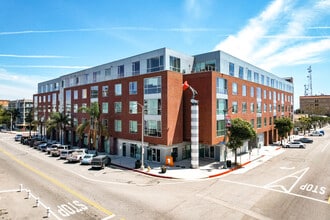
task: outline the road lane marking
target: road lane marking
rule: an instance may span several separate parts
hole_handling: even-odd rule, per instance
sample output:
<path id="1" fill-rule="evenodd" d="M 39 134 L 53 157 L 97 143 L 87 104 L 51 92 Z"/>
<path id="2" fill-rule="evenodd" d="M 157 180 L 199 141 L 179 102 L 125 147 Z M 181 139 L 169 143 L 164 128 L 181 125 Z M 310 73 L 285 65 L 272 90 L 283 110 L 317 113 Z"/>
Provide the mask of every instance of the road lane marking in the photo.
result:
<path id="1" fill-rule="evenodd" d="M 322 148 L 321 152 L 324 152 L 327 147 L 328 147 L 329 143 L 326 144 L 328 145 L 326 145 Z"/>
<path id="2" fill-rule="evenodd" d="M 100 205 L 100 204 L 97 203 L 92 201 L 86 197 L 82 195 L 65 185 L 59 181 L 34 168 L 23 162 L 18 159 L 14 156 L 8 152 L 0 148 L 0 152 L 4 153 L 6 155 L 13 160 L 22 166 L 38 175 L 43 178 L 49 181 L 55 185 L 61 188 L 80 199 L 90 205 L 94 207 L 100 211 L 110 216 L 114 215 L 114 213 L 113 213 Z"/>

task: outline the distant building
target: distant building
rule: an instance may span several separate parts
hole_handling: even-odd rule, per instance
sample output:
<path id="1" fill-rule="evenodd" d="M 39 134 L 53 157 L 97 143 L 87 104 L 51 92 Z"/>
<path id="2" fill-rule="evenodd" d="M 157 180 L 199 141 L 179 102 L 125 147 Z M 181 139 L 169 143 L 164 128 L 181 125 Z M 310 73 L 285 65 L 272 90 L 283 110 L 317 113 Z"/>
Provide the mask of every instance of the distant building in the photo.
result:
<path id="1" fill-rule="evenodd" d="M 281 117 L 293 118 L 293 78 L 282 78 L 243 61 L 222 51 L 215 51 L 194 56 L 187 55 L 165 48 L 156 50 L 133 56 L 62 76 L 38 84 L 38 93 L 34 95 L 35 120 L 39 120 L 41 126 L 49 117 L 52 112 L 63 112 L 69 116 L 72 123 L 66 128 L 65 142 L 74 145 L 78 145 L 78 136 L 76 132 L 76 126 L 89 118 L 88 114 L 77 110 L 83 106 L 88 107 L 94 102 L 98 102 L 102 113 L 100 119 L 109 133 L 108 137 L 100 137 L 101 143 L 99 150 L 116 155 L 141 159 L 141 143 L 143 134 L 144 144 L 145 160 L 164 163 L 166 156 L 171 155 L 177 160 L 190 158 L 191 146 L 191 91 L 183 91 L 183 84 L 186 80 L 199 94 L 195 96 L 199 104 L 199 157 L 208 158 L 218 161 L 224 159 L 224 148 L 225 120 L 227 116 L 234 118 L 239 117 L 251 123 L 257 134 L 256 140 L 247 141 L 242 148 L 242 152 L 254 147 L 266 145 L 279 140 L 273 121 Z M 86 133 L 83 141 L 86 145 L 88 137 Z M 142 107 L 144 114 L 141 118 Z"/>
<path id="2" fill-rule="evenodd" d="M 302 114 L 306 114 L 325 115 L 330 116 L 330 95 L 319 95 L 315 96 L 300 96 L 300 109 Z"/>
<path id="3" fill-rule="evenodd" d="M 4 109 L 8 109 L 9 101 L 10 100 L 0 100 L 0 104 Z"/>
<path id="4" fill-rule="evenodd" d="M 27 116 L 33 108 L 33 101 L 30 99 L 21 99 L 17 100 L 9 101 L 8 110 L 13 111 L 18 111 L 18 115 L 16 115 L 15 119 L 13 122 L 13 124 L 14 128 L 21 129 L 25 129 L 28 125 L 25 121 L 25 120 Z"/>

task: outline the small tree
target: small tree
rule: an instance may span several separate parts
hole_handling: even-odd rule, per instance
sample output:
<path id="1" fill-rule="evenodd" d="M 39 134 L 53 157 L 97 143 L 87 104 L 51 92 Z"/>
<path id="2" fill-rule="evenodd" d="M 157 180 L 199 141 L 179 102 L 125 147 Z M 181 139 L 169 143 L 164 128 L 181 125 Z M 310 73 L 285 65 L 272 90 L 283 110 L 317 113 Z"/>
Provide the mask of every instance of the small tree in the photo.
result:
<path id="1" fill-rule="evenodd" d="M 227 147 L 233 150 L 234 150 L 235 156 L 235 164 L 237 164 L 237 149 L 241 147 L 245 141 L 250 139 L 256 137 L 256 133 L 251 124 L 250 123 L 239 118 L 234 118 L 236 119 L 231 120 L 231 125 L 228 129 L 229 135 L 229 140 L 227 144 Z"/>
<path id="2" fill-rule="evenodd" d="M 281 144 L 282 146 L 282 141 L 284 137 L 285 139 L 293 128 L 293 123 L 290 118 L 284 117 L 282 118 L 276 119 L 274 122 L 275 126 L 275 130 L 276 128 L 281 139 Z"/>
<path id="3" fill-rule="evenodd" d="M 59 139 L 62 145 L 63 135 L 64 131 L 65 133 L 66 125 L 70 124 L 69 123 L 69 119 L 67 115 L 66 116 L 64 112 L 54 112 L 50 115 L 50 119 L 48 122 L 47 126 L 47 130 L 51 130 L 55 129 L 57 136 L 56 134 L 57 139 Z"/>

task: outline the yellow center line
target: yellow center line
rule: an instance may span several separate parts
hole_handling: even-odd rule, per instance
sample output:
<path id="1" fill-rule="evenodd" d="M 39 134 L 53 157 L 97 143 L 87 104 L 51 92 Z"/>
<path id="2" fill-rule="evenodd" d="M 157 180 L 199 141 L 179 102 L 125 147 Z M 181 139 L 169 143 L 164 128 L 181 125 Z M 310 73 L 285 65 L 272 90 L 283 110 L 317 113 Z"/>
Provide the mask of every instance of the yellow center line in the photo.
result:
<path id="1" fill-rule="evenodd" d="M 10 158 L 15 161 L 22 166 L 35 173 L 36 174 L 52 183 L 61 188 L 80 199 L 90 205 L 94 207 L 100 211 L 108 215 L 114 215 L 112 212 L 103 207 L 99 204 L 95 202 L 92 201 L 84 196 L 73 190 L 59 181 L 34 168 L 23 162 L 18 159 L 14 156 L 8 152 L 0 148 L 0 152 L 4 153 L 6 155 Z"/>

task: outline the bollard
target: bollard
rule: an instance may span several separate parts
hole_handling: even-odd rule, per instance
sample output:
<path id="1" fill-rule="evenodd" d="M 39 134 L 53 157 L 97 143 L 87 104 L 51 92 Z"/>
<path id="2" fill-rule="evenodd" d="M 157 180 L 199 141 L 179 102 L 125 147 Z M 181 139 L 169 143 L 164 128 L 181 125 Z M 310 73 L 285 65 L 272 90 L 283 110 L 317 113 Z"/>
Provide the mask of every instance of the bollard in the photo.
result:
<path id="1" fill-rule="evenodd" d="M 39 198 L 36 198 L 36 207 L 39 207 Z"/>
<path id="2" fill-rule="evenodd" d="M 18 185 L 20 186 L 19 191 L 20 192 L 22 192 L 23 184 Z"/>
<path id="3" fill-rule="evenodd" d="M 31 195 L 31 191 L 29 189 L 27 192 L 27 199 L 30 199 Z"/>
<path id="4" fill-rule="evenodd" d="M 46 211 L 46 214 L 48 215 L 46 215 L 48 219 L 50 216 L 50 208 L 48 207 Z"/>

